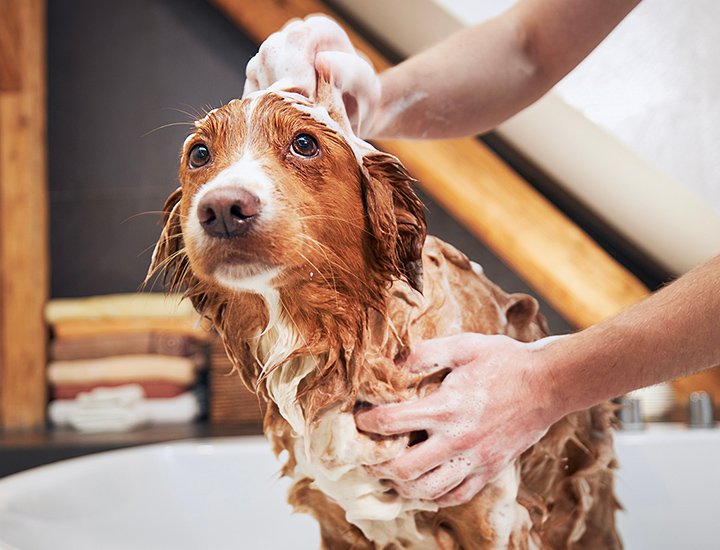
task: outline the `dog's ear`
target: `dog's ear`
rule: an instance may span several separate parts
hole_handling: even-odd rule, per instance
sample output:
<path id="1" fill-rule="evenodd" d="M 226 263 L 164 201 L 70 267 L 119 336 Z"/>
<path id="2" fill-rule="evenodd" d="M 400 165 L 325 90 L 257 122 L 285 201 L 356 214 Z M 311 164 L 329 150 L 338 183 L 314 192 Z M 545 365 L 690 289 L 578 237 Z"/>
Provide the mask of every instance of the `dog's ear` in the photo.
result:
<path id="1" fill-rule="evenodd" d="M 153 252 L 151 264 L 145 281 L 146 285 L 155 273 L 162 272 L 162 278 L 163 286 L 169 285 L 171 291 L 177 290 L 181 287 L 192 288 L 196 284 L 195 280 L 187 280 L 193 275 L 189 268 L 187 256 L 183 252 L 184 246 L 181 223 L 181 216 L 179 210 L 182 197 L 182 190 L 178 187 L 168 198 L 162 211 L 162 232 Z"/>
<path id="2" fill-rule="evenodd" d="M 197 311 L 214 322 L 216 326 L 220 326 L 222 322 L 224 303 L 222 296 L 212 290 L 195 276 L 191 268 L 185 249 L 182 231 L 180 207 L 182 196 L 182 191 L 179 187 L 168 198 L 163 209 L 162 216 L 163 230 L 154 250 L 150 267 L 144 283 L 148 284 L 156 273 L 162 272 L 162 284 L 171 292 L 177 292 L 183 289 L 185 297 L 189 299 Z"/>
<path id="3" fill-rule="evenodd" d="M 513 293 L 508 296 L 508 300 L 504 308 L 508 324 L 508 335 L 521 341 L 528 342 L 533 341 L 541 337 L 546 336 L 549 332 L 545 318 L 539 311 L 539 305 L 536 299 L 529 295 L 521 293 Z"/>
<path id="4" fill-rule="evenodd" d="M 391 275 L 403 277 L 417 290 L 422 292 L 422 250 L 426 236 L 426 224 L 424 207 L 413 190 L 412 185 L 414 181 L 396 157 L 381 153 L 373 153 L 363 157 L 364 193 L 365 207 L 372 234 L 371 250 L 381 269 Z"/>
<path id="5" fill-rule="evenodd" d="M 155 246 L 152 256 L 151 262 L 145 282 L 147 283 L 152 276 L 161 270 L 163 274 L 163 284 L 167 283 L 167 277 L 172 269 L 172 264 L 178 251 L 183 247 L 179 213 L 178 213 L 180 201 L 182 197 L 182 191 L 179 187 L 167 199 L 162 212 L 162 231 L 158 241 Z"/>

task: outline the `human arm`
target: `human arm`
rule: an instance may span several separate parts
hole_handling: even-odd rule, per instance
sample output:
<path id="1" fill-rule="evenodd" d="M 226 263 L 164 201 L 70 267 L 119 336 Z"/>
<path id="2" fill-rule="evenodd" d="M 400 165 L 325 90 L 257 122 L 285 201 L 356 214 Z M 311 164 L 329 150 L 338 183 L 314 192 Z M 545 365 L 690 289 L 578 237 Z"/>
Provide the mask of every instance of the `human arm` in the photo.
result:
<path id="1" fill-rule="evenodd" d="M 324 18 L 312 17 L 304 21 L 295 21 L 263 43 L 258 54 L 248 65 L 245 93 L 282 83 L 314 100 L 316 73 L 335 84 L 344 94 L 350 120 L 361 138 L 449 138 L 483 133 L 528 106 L 548 91 L 594 49 L 621 20 L 638 4 L 639 0 L 521 0 L 500 16 L 464 30 L 378 75 L 355 52 L 341 28 Z"/>
<path id="2" fill-rule="evenodd" d="M 550 425 L 565 415 L 635 389 L 679 377 L 720 363 L 720 260 L 720 255 L 687 274 L 642 302 L 595 326 L 571 335 L 524 344 L 503 337 L 468 334 L 418 343 L 405 362 L 407 368 L 422 371 L 447 366 L 452 369 L 437 391 L 429 396 L 414 402 L 375 408 L 356 414 L 356 423 L 361 430 L 388 435 L 423 430 L 428 432 L 428 440 L 407 449 L 399 458 L 369 469 L 374 475 L 392 480 L 400 494 L 411 497 L 435 499 L 444 506 L 466 502 L 509 463 L 542 436 Z"/>
<path id="3" fill-rule="evenodd" d="M 520 111 L 541 97 L 588 55 L 637 4 L 639 0 L 522 0 L 499 16 L 458 33 L 380 75 L 381 98 L 374 112 L 375 116 L 361 137 L 374 138 L 451 138 L 484 133 Z"/>
<path id="4" fill-rule="evenodd" d="M 558 342 L 558 346 L 550 346 L 542 352 L 542 363 L 549 365 L 556 380 L 562 380 L 561 391 L 555 391 L 556 399 L 565 399 L 568 411 L 581 410 L 599 402 L 637 389 L 677 378 L 720 364 L 720 255 L 706 262 L 643 301 L 605 321 Z"/>

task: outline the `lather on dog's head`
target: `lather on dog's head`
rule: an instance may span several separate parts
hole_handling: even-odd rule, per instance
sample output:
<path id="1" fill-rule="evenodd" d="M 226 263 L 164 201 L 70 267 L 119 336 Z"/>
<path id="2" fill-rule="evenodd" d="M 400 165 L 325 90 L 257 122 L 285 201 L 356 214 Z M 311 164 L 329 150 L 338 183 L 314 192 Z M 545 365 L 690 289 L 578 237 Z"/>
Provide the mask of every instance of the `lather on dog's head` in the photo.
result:
<path id="1" fill-rule="evenodd" d="M 181 187 L 170 196 L 164 209 L 162 234 L 153 256 L 151 272 L 162 271 L 173 287 L 185 287 L 196 308 L 222 326 L 228 324 L 228 310 L 243 294 L 243 312 L 254 311 L 259 326 L 253 330 L 264 331 L 279 306 L 303 334 L 300 353 L 316 353 L 337 344 L 346 349 L 364 325 L 368 307 L 383 311 L 385 291 L 394 279 L 405 279 L 418 291 L 422 285 L 422 247 L 427 233 L 423 207 L 411 188 L 411 178 L 396 158 L 379 152 L 349 132 L 341 114 L 333 111 L 332 100 L 316 104 L 293 92 L 259 92 L 214 110 L 198 122 L 183 146 L 180 171 Z"/>

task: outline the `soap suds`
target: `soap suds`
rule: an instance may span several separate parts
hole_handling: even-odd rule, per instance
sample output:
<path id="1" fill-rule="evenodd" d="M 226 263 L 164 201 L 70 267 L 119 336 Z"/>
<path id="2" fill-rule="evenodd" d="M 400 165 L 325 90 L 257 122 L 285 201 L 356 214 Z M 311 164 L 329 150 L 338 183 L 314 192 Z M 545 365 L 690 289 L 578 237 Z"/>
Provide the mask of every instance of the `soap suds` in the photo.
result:
<path id="1" fill-rule="evenodd" d="M 419 511 L 435 511 L 439 508 L 433 500 L 407 499 L 388 489 L 381 481 L 368 473 L 364 466 L 381 463 L 400 454 L 406 445 L 404 439 L 390 440 L 383 442 L 374 441 L 357 431 L 352 413 L 341 411 L 338 406 L 324 414 L 306 436 L 306 441 L 297 438 L 295 448 L 297 463 L 293 476 L 297 479 L 307 477 L 314 480 L 314 485 L 341 506 L 346 512 L 346 519 L 361 529 L 366 537 L 375 542 L 381 547 L 399 539 L 406 539 L 412 545 L 405 547 L 414 550 L 436 550 L 437 546 L 431 533 L 420 531 L 415 522 L 415 513 Z"/>

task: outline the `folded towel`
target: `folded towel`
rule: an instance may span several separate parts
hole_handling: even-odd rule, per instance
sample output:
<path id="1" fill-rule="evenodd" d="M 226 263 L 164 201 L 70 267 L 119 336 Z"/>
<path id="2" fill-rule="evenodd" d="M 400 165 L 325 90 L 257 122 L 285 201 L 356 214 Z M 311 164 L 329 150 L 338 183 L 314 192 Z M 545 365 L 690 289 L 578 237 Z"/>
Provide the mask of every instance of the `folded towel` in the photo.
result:
<path id="1" fill-rule="evenodd" d="M 52 327 L 54 335 L 61 338 L 78 338 L 101 335 L 119 335 L 137 332 L 158 331 L 166 331 L 195 336 L 205 340 L 211 336 L 211 326 L 194 311 L 190 302 L 182 299 L 178 293 L 167 297 L 161 294 L 142 293 L 140 294 L 123 294 L 71 299 L 58 299 L 49 301 L 45 310 L 45 318 Z"/>
<path id="2" fill-rule="evenodd" d="M 192 358 L 164 356 L 165 355 L 132 355 L 70 361 L 58 361 L 52 362 L 48 365 L 47 374 L 48 381 L 53 384 L 91 384 L 121 382 L 127 383 L 140 381 L 161 380 L 184 384 L 193 384 L 196 378 L 197 363 Z"/>
<path id="3" fill-rule="evenodd" d="M 133 382 L 144 390 L 145 397 L 150 398 L 168 398 L 175 397 L 190 390 L 190 385 L 175 382 L 160 380 L 144 380 L 146 381 Z M 99 382 L 101 383 L 80 384 L 66 383 L 53 385 L 51 394 L 53 399 L 73 399 L 82 393 L 87 393 L 99 387 L 111 388 L 126 385 L 128 382 Z"/>
<path id="4" fill-rule="evenodd" d="M 195 319 L 198 315 L 194 312 L 190 300 L 183 300 L 180 294 L 167 295 L 154 293 L 134 293 L 97 296 L 84 298 L 54 299 L 48 302 L 45 309 L 46 320 L 51 324 L 72 319 L 132 318 L 161 319 L 166 319 L 171 317 L 185 319 Z"/>
<path id="5" fill-rule="evenodd" d="M 56 400 L 49 403 L 48 416 L 53 424 L 60 427 L 71 427 L 82 432 L 114 432 L 129 431 L 145 425 L 193 422 L 200 416 L 201 408 L 199 399 L 193 392 L 187 392 L 176 397 L 165 399 L 146 399 L 142 387 L 135 385 L 127 385 L 114 388 L 96 388 L 90 392 L 81 394 L 74 400 Z"/>
<path id="6" fill-rule="evenodd" d="M 178 318 L 101 318 L 97 319 L 70 319 L 57 321 L 51 324 L 54 338 L 83 338 L 104 335 L 125 335 L 140 332 L 162 331 L 176 333 L 194 337 L 201 340 L 208 340 L 212 334 L 206 325 L 190 319 Z"/>
<path id="7" fill-rule="evenodd" d="M 204 345 L 196 338 L 190 335 L 171 332 L 154 331 L 123 334 L 109 334 L 72 338 L 56 338 L 51 342 L 49 352 L 51 360 L 66 360 L 89 359 L 113 356 L 147 354 L 158 354 L 187 357 L 201 352 Z"/>
<path id="8" fill-rule="evenodd" d="M 116 388 L 97 388 L 91 392 L 79 395 L 75 400 L 57 400 L 50 403 L 48 409 L 48 415 L 52 423 L 60 427 L 72 427 L 82 432 L 98 432 L 103 431 L 116 432 L 129 431 L 146 423 L 147 416 L 143 406 L 145 400 L 143 388 L 133 385 L 127 385 Z"/>

